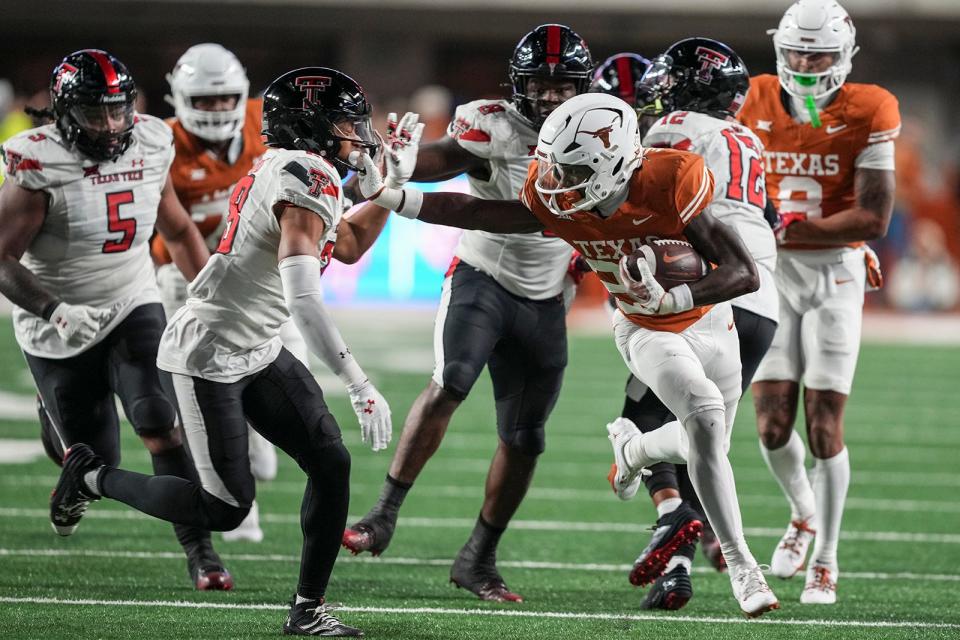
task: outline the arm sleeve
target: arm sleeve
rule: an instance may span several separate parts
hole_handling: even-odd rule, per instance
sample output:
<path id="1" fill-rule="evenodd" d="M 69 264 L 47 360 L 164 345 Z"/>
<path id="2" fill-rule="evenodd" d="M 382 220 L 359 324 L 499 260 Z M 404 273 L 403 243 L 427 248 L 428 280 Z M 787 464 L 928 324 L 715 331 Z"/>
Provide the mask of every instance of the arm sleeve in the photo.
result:
<path id="1" fill-rule="evenodd" d="M 355 385 L 364 382 L 366 376 L 355 360 L 324 305 L 320 280 L 321 268 L 320 261 L 313 256 L 300 255 L 287 257 L 278 264 L 286 305 L 310 350 L 316 355 L 347 385 Z"/>

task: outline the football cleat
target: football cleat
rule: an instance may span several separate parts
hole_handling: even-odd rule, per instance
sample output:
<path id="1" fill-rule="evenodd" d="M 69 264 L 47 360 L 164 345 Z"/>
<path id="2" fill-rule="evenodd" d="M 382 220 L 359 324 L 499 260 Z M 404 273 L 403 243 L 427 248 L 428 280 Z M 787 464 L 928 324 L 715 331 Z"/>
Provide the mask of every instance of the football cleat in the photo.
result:
<path id="1" fill-rule="evenodd" d="M 387 549 L 394 533 L 396 525 L 396 516 L 390 516 L 384 513 L 376 511 L 371 511 L 353 526 L 344 530 L 342 538 L 342 546 L 349 550 L 353 555 L 357 555 L 368 550 L 373 556 L 379 556 Z"/>
<path id="2" fill-rule="evenodd" d="M 614 462 L 607 477 L 614 492 L 620 500 L 630 500 L 636 495 L 642 483 L 642 476 L 643 468 L 631 469 L 626 460 L 625 447 L 634 437 L 641 437 L 641 433 L 634 423 L 626 418 L 620 417 L 612 422 L 607 424 L 608 438 L 611 442 L 614 454 Z"/>
<path id="3" fill-rule="evenodd" d="M 188 553 L 188 571 L 191 579 L 197 590 L 232 590 L 234 582 L 231 574 L 224 566 L 220 558 L 211 545 L 210 541 L 207 539 L 202 541 Z"/>
<path id="4" fill-rule="evenodd" d="M 727 571 L 727 565 L 721 549 L 719 541 L 712 529 L 707 524 L 702 533 L 700 545 L 703 555 L 714 568 L 721 573 Z"/>
<path id="5" fill-rule="evenodd" d="M 689 573 L 683 565 L 678 565 L 658 578 L 644 600 L 641 604 L 642 609 L 680 610 L 691 599 L 693 592 Z"/>
<path id="6" fill-rule="evenodd" d="M 334 637 L 360 637 L 364 635 L 360 629 L 346 625 L 330 612 L 336 609 L 336 607 L 325 603 L 323 599 L 315 600 L 309 600 L 296 604 L 296 596 L 291 603 L 289 613 L 283 627 L 283 634 L 290 635 Z"/>
<path id="7" fill-rule="evenodd" d="M 654 533 L 650 542 L 637 558 L 630 573 L 629 580 L 634 586 L 643 586 L 651 583 L 663 574 L 669 561 L 681 546 L 693 543 L 697 541 L 703 528 L 703 524 L 698 514 L 684 501 L 677 509 L 659 518 L 653 529 Z"/>
<path id="8" fill-rule="evenodd" d="M 806 555 L 810 544 L 813 540 L 816 532 L 809 525 L 812 518 L 801 520 L 794 520 L 790 522 L 786 532 L 778 544 L 773 554 L 771 562 L 771 574 L 777 577 L 785 579 L 791 578 L 804 567 Z"/>
<path id="9" fill-rule="evenodd" d="M 477 558 L 471 549 L 464 547 L 458 555 L 451 569 L 450 582 L 473 593 L 482 600 L 501 602 L 523 602 L 523 597 L 509 589 L 497 569 L 493 559 L 482 561 Z"/>
<path id="10" fill-rule="evenodd" d="M 258 503 L 254 501 L 248 514 L 237 528 L 222 533 L 223 540 L 227 542 L 244 541 L 256 543 L 262 542 L 264 535 L 260 525 Z"/>
<path id="11" fill-rule="evenodd" d="M 812 562 L 807 572 L 805 585 L 799 601 L 804 604 L 834 604 L 836 600 L 837 580 L 839 572 L 836 568 Z"/>
<path id="12" fill-rule="evenodd" d="M 61 475 L 50 496 L 50 518 L 53 529 L 61 536 L 70 536 L 76 529 L 91 501 L 99 500 L 100 496 L 90 491 L 84 481 L 84 476 L 87 472 L 94 471 L 103 466 L 102 461 L 87 444 L 78 443 L 67 449 L 64 456 Z"/>
<path id="13" fill-rule="evenodd" d="M 741 568 L 735 576 L 731 575 L 731 582 L 734 595 L 738 601 L 743 612 L 748 618 L 755 618 L 767 612 L 780 607 L 778 600 L 768 585 L 759 566 L 754 565 L 750 567 Z"/>

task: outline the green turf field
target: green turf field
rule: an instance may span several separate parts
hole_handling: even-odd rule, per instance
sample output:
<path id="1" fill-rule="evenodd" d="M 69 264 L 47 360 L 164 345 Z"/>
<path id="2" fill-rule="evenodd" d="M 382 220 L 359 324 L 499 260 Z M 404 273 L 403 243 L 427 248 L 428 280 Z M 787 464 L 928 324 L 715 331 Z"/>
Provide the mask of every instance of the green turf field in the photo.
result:
<path id="1" fill-rule="evenodd" d="M 956 390 L 960 365 L 960 348 L 865 346 L 846 422 L 853 476 L 840 551 L 842 575 L 836 607 L 800 606 L 801 582 L 771 580 L 783 608 L 751 623 L 741 619 L 726 576 L 712 572 L 697 558 L 693 600 L 680 612 L 651 614 L 638 608 L 644 593 L 627 583 L 628 564 L 648 540 L 654 513 L 645 500 L 619 503 L 604 482 L 611 458 L 603 424 L 621 408 L 624 369 L 609 337 L 573 338 L 565 388 L 548 429 L 548 446 L 530 494 L 501 545 L 500 567 L 510 586 L 527 598 L 521 606 L 482 603 L 447 583 L 450 561 L 469 534 L 481 502 L 486 467 L 496 443 L 489 381 L 483 379 L 455 418 L 445 442 L 408 497 L 393 544 L 383 558 L 340 556 L 327 599 L 344 603 L 343 620 L 362 627 L 369 638 L 544 638 L 871 638 L 960 638 L 960 419 Z M 300 535 L 297 517 L 303 477 L 289 460 L 281 459 L 280 477 L 258 490 L 266 541 L 217 545 L 237 581 L 235 592 L 199 593 L 192 589 L 170 526 L 108 501 L 96 503 L 72 538 L 58 538 L 47 521 L 47 500 L 58 470 L 43 457 L 30 462 L 0 465 L 0 638 L 248 638 L 277 636 L 296 580 Z M 397 433 L 412 399 L 425 384 L 431 362 L 429 329 L 402 335 L 352 328 L 347 338 L 392 405 Z M 731 453 L 749 542 L 759 560 L 767 561 L 789 513 L 758 452 L 750 403 L 746 399 L 739 415 Z M 32 383 L 12 340 L 8 320 L 1 320 L 0 339 L 0 446 L 12 447 L 8 439 L 36 440 L 37 427 L 29 412 Z M 353 456 L 351 513 L 359 517 L 374 502 L 394 448 L 374 455 L 360 443 L 358 428 L 343 396 L 330 398 Z M 133 469 L 149 470 L 147 453 L 124 425 L 124 462 Z"/>

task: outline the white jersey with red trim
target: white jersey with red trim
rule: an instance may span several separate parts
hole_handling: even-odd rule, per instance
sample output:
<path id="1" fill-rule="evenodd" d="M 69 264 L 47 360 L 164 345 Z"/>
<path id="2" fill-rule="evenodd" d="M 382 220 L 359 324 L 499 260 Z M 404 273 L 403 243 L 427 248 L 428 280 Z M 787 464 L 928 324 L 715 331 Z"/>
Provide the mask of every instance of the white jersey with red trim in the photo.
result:
<path id="1" fill-rule="evenodd" d="M 138 305 L 160 301 L 149 250 L 161 196 L 174 155 L 171 131 L 162 120 L 146 115 L 136 115 L 130 147 L 114 161 L 94 161 L 66 143 L 54 124 L 25 131 L 2 143 L 3 167 L 7 179 L 25 189 L 45 192 L 48 200 L 45 222 L 20 261 L 46 289 L 67 303 L 112 309 L 114 313 L 93 341 L 82 347 L 67 347 L 49 322 L 15 306 L 13 316 L 16 339 L 23 350 L 35 356 L 58 359 L 74 356 L 100 341 Z"/>
<path id="2" fill-rule="evenodd" d="M 528 167 L 537 144 L 538 134 L 507 100 L 479 100 L 458 106 L 447 133 L 469 152 L 488 161 L 490 174 L 487 180 L 468 175 L 471 194 L 484 199 L 517 200 L 526 180 Z M 571 252 L 570 247 L 561 239 L 543 233 L 521 234 L 498 234 L 467 229 L 462 234 L 455 253 L 458 257 L 489 275 L 512 294 L 535 300 L 542 300 L 561 294 Z"/>
<path id="3" fill-rule="evenodd" d="M 332 165 L 319 156 L 301 151 L 271 149 L 235 187 L 230 197 L 227 223 L 215 253 L 188 288 L 188 301 L 171 319 L 161 341 L 158 364 L 163 370 L 225 382 L 232 382 L 266 367 L 278 356 L 281 346 L 278 329 L 290 316 L 285 304 L 278 266 L 278 254 L 281 232 L 274 208 L 277 203 L 286 202 L 315 213 L 324 221 L 325 231 L 319 243 L 322 270 L 330 260 L 336 240 L 336 229 L 344 209 L 340 177 Z"/>
<path id="4" fill-rule="evenodd" d="M 773 271 L 776 265 L 776 243 L 773 233 L 763 215 L 766 200 L 763 145 L 754 133 L 743 125 L 695 112 L 677 111 L 660 118 L 643 137 L 643 146 L 666 147 L 694 152 L 702 157 L 715 178 L 714 199 L 707 209 L 713 216 L 733 227 L 745 244 L 756 262 Z"/>

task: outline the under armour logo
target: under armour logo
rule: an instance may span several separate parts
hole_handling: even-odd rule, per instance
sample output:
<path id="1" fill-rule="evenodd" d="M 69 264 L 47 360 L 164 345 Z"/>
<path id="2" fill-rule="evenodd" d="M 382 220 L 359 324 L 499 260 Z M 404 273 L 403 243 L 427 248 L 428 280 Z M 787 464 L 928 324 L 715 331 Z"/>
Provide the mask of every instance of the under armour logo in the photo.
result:
<path id="1" fill-rule="evenodd" d="M 583 132 L 591 135 L 592 137 L 600 139 L 606 149 L 610 147 L 609 137 L 613 130 L 613 125 L 601 128 L 595 131 L 585 131 Z"/>
<path id="2" fill-rule="evenodd" d="M 303 102 L 302 108 L 306 109 L 310 108 L 311 104 L 317 102 L 319 93 L 325 91 L 326 87 L 330 85 L 332 81 L 330 77 L 322 76 L 300 76 L 295 79 L 295 84 L 305 95 Z"/>
<path id="3" fill-rule="evenodd" d="M 721 68 L 728 60 L 728 56 L 704 46 L 699 46 L 695 52 L 701 64 L 701 68 L 697 75 L 697 81 L 706 84 L 710 84 L 712 80 L 712 70 Z"/>
<path id="4" fill-rule="evenodd" d="M 362 409 L 363 413 L 367 413 L 372 414 L 374 410 L 375 401 L 373 399 L 369 399 L 365 401 L 367 406 Z"/>
<path id="5" fill-rule="evenodd" d="M 134 167 L 138 167 L 138 166 L 142 168 L 144 165 L 144 159 L 140 158 L 142 159 L 133 159 L 132 162 L 132 166 Z"/>
<path id="6" fill-rule="evenodd" d="M 99 175 L 99 165 L 95 165 L 87 167 L 83 167 L 83 178 Z"/>
<path id="7" fill-rule="evenodd" d="M 56 78 L 54 82 L 53 93 L 59 93 L 63 82 L 72 79 L 78 71 L 78 68 L 68 63 L 64 62 L 58 68 Z"/>

